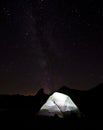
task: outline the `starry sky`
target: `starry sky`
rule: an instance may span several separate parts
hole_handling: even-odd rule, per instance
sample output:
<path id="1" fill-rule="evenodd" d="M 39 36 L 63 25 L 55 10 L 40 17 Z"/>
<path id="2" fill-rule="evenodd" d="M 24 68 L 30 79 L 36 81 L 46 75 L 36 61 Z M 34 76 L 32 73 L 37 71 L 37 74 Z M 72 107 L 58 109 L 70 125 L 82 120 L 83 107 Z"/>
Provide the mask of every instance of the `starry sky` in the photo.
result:
<path id="1" fill-rule="evenodd" d="M 0 0 L 0 94 L 20 94 L 29 95 L 34 94 L 41 88 L 45 88 L 45 92 L 49 93 L 64 85 L 74 89 L 86 90 L 91 88 L 97 85 L 103 81 L 103 6 L 101 1 L 89 0 L 54 0 Z"/>

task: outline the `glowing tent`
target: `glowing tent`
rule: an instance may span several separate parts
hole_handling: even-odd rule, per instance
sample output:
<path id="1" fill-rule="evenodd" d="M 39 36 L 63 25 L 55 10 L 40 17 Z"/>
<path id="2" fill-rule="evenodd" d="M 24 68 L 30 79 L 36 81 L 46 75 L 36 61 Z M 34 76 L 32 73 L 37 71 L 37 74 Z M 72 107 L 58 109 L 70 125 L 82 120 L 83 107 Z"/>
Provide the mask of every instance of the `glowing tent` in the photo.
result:
<path id="1" fill-rule="evenodd" d="M 76 115 L 76 116 L 80 116 L 80 113 L 78 108 L 69 96 L 66 95 L 58 92 L 56 92 L 54 93 L 50 96 L 46 102 L 41 108 L 39 114 L 40 115 L 49 116 L 53 116 L 57 115 L 58 117 L 62 118 L 68 115 L 71 115 L 72 113 Z"/>

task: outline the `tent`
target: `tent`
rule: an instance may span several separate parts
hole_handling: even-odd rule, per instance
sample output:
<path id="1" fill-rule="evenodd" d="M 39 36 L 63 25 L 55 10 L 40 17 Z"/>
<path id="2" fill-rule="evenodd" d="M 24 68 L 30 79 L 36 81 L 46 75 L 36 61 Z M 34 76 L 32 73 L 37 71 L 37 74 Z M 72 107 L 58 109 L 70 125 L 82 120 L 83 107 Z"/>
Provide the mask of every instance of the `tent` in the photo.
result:
<path id="1" fill-rule="evenodd" d="M 39 115 L 49 116 L 53 116 L 57 115 L 58 117 L 62 118 L 68 115 L 75 114 L 76 116 L 80 116 L 80 112 L 78 108 L 69 96 L 62 93 L 56 92 L 54 92 L 47 100 L 46 102 L 41 108 L 39 112 Z"/>

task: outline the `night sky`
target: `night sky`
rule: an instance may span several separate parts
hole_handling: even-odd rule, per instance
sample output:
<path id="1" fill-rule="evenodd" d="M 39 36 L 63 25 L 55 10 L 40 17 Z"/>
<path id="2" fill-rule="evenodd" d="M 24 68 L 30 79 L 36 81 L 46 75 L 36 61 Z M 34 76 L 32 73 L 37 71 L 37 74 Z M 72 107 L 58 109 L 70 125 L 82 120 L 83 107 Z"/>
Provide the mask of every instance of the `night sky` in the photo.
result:
<path id="1" fill-rule="evenodd" d="M 68 87 L 82 90 L 86 90 L 95 86 L 102 82 L 103 82 L 103 6 L 102 1 L 88 0 L 26 0 L 0 0 L 0 94 L 25 94 L 27 95 L 34 94 L 41 88 L 45 88 L 46 92 L 54 91 L 64 85 L 68 86 Z"/>

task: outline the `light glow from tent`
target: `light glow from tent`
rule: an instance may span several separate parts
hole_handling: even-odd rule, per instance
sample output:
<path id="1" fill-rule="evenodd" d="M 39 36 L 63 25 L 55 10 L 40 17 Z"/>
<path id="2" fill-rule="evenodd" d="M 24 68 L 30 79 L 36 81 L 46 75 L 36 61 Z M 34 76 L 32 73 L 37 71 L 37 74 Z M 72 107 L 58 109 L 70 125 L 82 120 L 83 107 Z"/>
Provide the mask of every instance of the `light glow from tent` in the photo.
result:
<path id="1" fill-rule="evenodd" d="M 41 107 L 40 112 L 42 115 L 54 116 L 56 114 L 60 117 L 64 117 L 64 114 L 71 114 L 71 112 L 75 112 L 78 113 L 79 111 L 79 110 L 70 97 L 64 94 L 57 92 L 56 92 L 50 96 L 45 104 Z"/>

